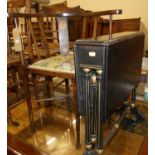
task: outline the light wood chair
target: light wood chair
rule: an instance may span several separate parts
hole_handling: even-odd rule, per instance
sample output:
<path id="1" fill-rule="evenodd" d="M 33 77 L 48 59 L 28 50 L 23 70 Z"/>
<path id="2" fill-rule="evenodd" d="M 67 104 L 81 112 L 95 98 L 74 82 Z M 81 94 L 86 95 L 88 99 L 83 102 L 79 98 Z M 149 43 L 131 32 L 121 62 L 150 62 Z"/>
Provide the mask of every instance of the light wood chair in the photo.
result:
<path id="1" fill-rule="evenodd" d="M 15 125 L 15 126 L 19 125 L 18 122 L 13 121 L 11 113 L 11 109 L 12 109 L 22 103 L 24 98 L 23 95 L 22 86 L 23 88 L 23 81 L 21 77 L 19 76 L 21 75 L 19 72 L 19 66 L 20 62 L 19 53 L 15 53 L 14 45 L 13 32 L 12 34 L 13 29 L 17 26 L 18 21 L 8 17 L 7 20 L 7 41 L 8 45 L 7 50 L 7 94 L 9 98 L 10 94 L 14 94 L 15 93 L 16 98 L 14 99 L 14 103 L 7 103 L 7 112 L 8 124 L 11 125 Z M 15 13 L 19 12 L 21 8 L 25 6 L 26 2 L 25 0 L 18 1 L 16 0 L 11 0 L 7 1 L 7 7 L 8 13 Z"/>

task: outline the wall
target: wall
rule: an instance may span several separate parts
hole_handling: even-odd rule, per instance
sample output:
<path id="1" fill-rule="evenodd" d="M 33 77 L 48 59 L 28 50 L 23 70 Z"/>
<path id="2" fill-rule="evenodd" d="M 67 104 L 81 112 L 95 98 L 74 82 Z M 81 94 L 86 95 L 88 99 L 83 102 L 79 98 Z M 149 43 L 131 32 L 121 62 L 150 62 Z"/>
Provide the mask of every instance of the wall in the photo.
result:
<path id="1" fill-rule="evenodd" d="M 122 9 L 123 11 L 122 15 L 120 15 L 114 16 L 114 19 L 129 18 L 134 18 L 141 17 L 141 29 L 145 34 L 145 50 L 147 50 L 148 46 L 148 1 L 146 0 L 110 0 L 104 1 L 106 0 L 67 0 L 67 3 L 69 7 L 80 5 L 82 9 L 83 8 L 89 10 L 96 11 L 116 9 Z M 51 4 L 62 2 L 65 0 L 51 0 Z"/>

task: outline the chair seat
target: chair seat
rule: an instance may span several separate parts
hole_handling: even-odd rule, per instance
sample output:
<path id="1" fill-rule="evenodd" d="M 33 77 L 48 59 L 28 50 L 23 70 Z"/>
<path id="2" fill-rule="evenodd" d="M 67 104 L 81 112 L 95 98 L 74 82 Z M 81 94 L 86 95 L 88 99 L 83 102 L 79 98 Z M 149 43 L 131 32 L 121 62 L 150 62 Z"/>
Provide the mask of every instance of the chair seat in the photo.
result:
<path id="1" fill-rule="evenodd" d="M 19 55 L 15 54 L 11 54 L 7 56 L 7 62 L 8 66 L 12 65 L 13 64 L 18 64 L 20 61 Z"/>
<path id="2" fill-rule="evenodd" d="M 61 55 L 59 55 L 48 58 L 41 60 L 38 61 L 29 66 L 28 68 L 41 70 L 44 71 L 49 71 L 69 73 L 73 73 L 73 74 L 75 73 L 74 64 L 74 56 L 75 55 L 71 54 L 67 56 Z"/>
<path id="3" fill-rule="evenodd" d="M 11 54 L 7 55 L 7 66 L 8 68 L 14 66 L 14 65 L 18 65 L 20 62 L 20 58 L 19 54 Z M 29 56 L 26 55 L 25 58 L 26 60 L 29 59 Z"/>

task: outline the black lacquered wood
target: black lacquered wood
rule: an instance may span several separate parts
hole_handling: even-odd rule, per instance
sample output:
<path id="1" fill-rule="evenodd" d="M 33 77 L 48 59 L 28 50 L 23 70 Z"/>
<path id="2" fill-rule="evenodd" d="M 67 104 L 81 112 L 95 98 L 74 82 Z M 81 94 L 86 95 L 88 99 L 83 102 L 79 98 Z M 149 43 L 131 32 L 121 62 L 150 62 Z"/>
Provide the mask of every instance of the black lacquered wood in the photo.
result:
<path id="1" fill-rule="evenodd" d="M 96 138 L 97 136 L 96 145 L 97 149 L 103 149 L 103 126 L 101 120 L 101 103 L 102 105 L 101 100 L 101 96 L 102 98 L 101 93 L 101 89 L 102 89 L 101 87 L 102 75 L 98 75 L 97 79 L 98 81 L 98 85 L 97 94 L 98 98 L 97 96 L 97 101 L 96 116 L 97 119 L 96 124 Z"/>
<path id="2" fill-rule="evenodd" d="M 134 101 L 135 95 L 134 89 L 140 81 L 141 66 L 143 53 L 144 41 L 144 33 L 140 32 L 129 32 L 127 33 L 113 34 L 113 38 L 105 37 L 98 37 L 95 41 L 92 39 L 84 40 L 80 40 L 76 42 L 75 47 L 75 66 L 77 85 L 77 91 L 78 105 L 80 114 L 88 119 L 88 108 L 87 97 L 89 96 L 88 91 L 84 91 L 89 86 L 83 83 L 83 78 L 81 78 L 83 74 L 80 68 L 87 68 L 91 70 L 91 74 L 97 74 L 97 105 L 94 113 L 96 113 L 96 128 L 95 132 L 96 136 L 96 145 L 95 145 L 97 153 L 102 154 L 103 148 L 110 140 L 117 130 L 117 124 L 113 129 L 108 136 L 103 139 L 103 124 L 106 119 L 110 118 L 113 113 L 121 106 L 122 106 L 128 96 L 132 91 L 132 97 Z M 88 131 L 89 124 L 86 121 L 86 131 Z M 92 104 L 93 100 L 94 96 L 90 97 Z M 91 123 L 91 131 L 93 131 L 93 126 Z M 92 86 L 90 91 L 93 91 Z M 89 153 L 88 151 L 85 153 Z M 90 122 L 93 123 L 93 121 Z"/>
<path id="3" fill-rule="evenodd" d="M 89 88 L 90 86 L 90 82 L 89 77 L 90 79 L 90 75 L 89 73 L 85 73 L 84 77 L 85 81 L 85 93 L 86 95 L 85 100 L 86 106 L 85 111 L 86 109 L 85 113 L 86 111 L 85 125 L 86 123 L 85 132 L 85 141 L 86 145 L 91 145 L 91 128 L 90 124 L 91 126 L 90 119 L 90 99 L 89 101 L 90 96 L 90 92 Z"/>
<path id="4" fill-rule="evenodd" d="M 96 122 L 96 112 L 97 98 L 97 83 L 93 84 L 92 82 L 91 87 L 91 136 L 93 140 L 93 138 L 96 139 L 96 124 L 95 126 Z"/>
<path id="5" fill-rule="evenodd" d="M 136 99 L 136 86 L 132 91 L 131 98 L 132 96 L 132 102 L 135 103 Z"/>

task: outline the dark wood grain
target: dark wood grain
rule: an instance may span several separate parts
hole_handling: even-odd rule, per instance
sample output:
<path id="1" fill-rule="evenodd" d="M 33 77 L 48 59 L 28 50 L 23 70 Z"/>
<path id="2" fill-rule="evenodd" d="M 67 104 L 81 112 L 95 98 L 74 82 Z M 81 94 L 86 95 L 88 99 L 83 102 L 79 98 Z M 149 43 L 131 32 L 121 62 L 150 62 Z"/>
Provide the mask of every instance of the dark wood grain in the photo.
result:
<path id="1" fill-rule="evenodd" d="M 108 15 L 121 14 L 122 12 L 123 11 L 118 9 L 116 10 L 110 10 L 95 12 L 80 11 L 77 8 L 79 7 L 77 7 L 70 9 L 66 9 L 66 12 L 65 10 L 55 11 L 55 12 L 53 11 L 37 13 L 8 13 L 8 16 L 11 17 L 22 17 L 26 18 L 39 17 L 44 17 L 59 16 L 101 16 Z M 77 9 L 78 11 L 76 11 Z"/>
<path id="2" fill-rule="evenodd" d="M 20 153 L 22 155 L 31 155 L 29 154 L 36 155 L 47 155 L 46 153 L 38 149 L 37 149 L 31 145 L 16 137 L 10 133 L 7 133 L 7 154 L 10 155 L 17 155 L 17 153 Z"/>
<path id="3" fill-rule="evenodd" d="M 148 155 L 148 134 L 146 134 L 144 140 L 142 144 L 139 152 L 138 155 Z"/>

